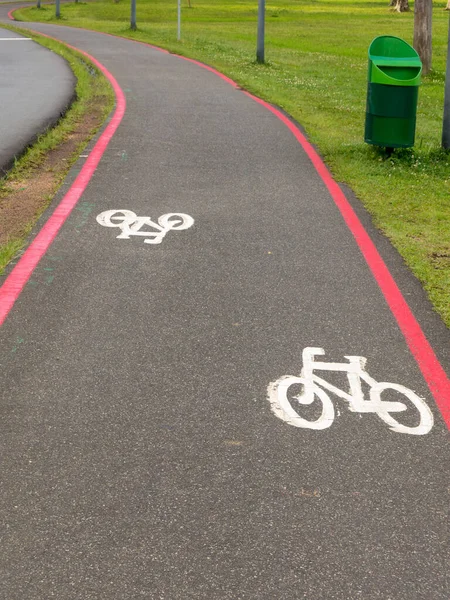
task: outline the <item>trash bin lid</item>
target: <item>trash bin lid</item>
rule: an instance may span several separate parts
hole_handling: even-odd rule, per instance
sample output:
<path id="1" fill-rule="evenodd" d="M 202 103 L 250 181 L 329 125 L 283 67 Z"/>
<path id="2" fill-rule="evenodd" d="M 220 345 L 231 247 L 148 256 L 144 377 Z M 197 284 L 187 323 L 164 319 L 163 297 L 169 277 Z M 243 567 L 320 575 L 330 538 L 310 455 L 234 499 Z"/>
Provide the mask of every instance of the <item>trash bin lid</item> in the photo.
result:
<path id="1" fill-rule="evenodd" d="M 388 85 L 407 86 L 416 86 L 420 85 L 420 77 L 422 69 L 422 64 L 418 55 L 415 49 L 403 40 L 394 36 L 379 36 L 373 40 L 369 47 L 369 81 L 373 83 L 379 83 Z"/>

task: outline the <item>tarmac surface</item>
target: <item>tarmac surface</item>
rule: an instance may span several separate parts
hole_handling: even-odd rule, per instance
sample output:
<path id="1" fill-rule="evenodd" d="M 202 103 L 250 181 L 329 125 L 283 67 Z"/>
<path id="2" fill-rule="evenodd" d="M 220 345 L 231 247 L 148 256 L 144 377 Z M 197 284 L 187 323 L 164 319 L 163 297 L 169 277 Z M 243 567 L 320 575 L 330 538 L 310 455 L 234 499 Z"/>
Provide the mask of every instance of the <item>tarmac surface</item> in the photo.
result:
<path id="1" fill-rule="evenodd" d="M 0 28 L 0 104 L 1 108 L 0 129 L 0 173 L 5 172 L 14 162 L 15 157 L 19 156 L 35 139 L 49 127 L 54 125 L 66 110 L 74 98 L 76 81 L 72 71 L 64 59 L 38 44 L 14 32 Z"/>
<path id="2" fill-rule="evenodd" d="M 33 23 L 32 29 L 52 35 L 90 53 L 114 75 L 126 96 L 126 112 L 86 190 L 33 273 L 5 321 L 1 333 L 0 409 L 2 550 L 0 599 L 8 600 L 88 599 L 321 600 L 448 600 L 448 432 L 428 386 L 373 275 L 322 179 L 288 127 L 264 106 L 213 73 L 180 58 L 131 41 L 64 27 Z M 302 390 L 297 380 L 287 403 L 308 421 L 327 426 L 318 430 L 290 425 L 272 410 L 267 394 L 284 375 L 299 376 L 304 348 L 323 348 L 326 355 L 315 360 L 343 365 L 349 355 L 367 358 L 366 370 L 377 382 L 391 382 L 382 399 L 406 404 L 404 413 L 377 414 L 349 410 L 350 403 L 316 381 L 314 403 L 306 407 L 293 397 Z M 388 266 L 447 373 L 450 362 L 450 333 L 433 311 L 422 290 L 388 242 L 373 228 L 369 217 L 348 189 L 344 191 Z M 184 229 L 172 229 L 155 245 L 155 226 L 136 221 L 131 231 L 117 226 L 132 214 L 157 220 L 165 214 L 183 213 Z M 434 424 L 421 436 L 393 430 L 385 420 L 393 417 L 410 429 L 433 414 Z M 47 214 L 30 237 L 32 241 L 80 171 L 84 158 L 73 169 Z M 325 370 L 317 375 L 348 393 L 347 373 Z M 382 389 L 371 379 L 362 387 L 367 402 L 370 391 Z M 407 400 L 402 385 L 424 399 L 416 404 Z M 327 395 L 336 411 L 332 425 Z M 329 418 L 321 421 L 321 400 Z"/>

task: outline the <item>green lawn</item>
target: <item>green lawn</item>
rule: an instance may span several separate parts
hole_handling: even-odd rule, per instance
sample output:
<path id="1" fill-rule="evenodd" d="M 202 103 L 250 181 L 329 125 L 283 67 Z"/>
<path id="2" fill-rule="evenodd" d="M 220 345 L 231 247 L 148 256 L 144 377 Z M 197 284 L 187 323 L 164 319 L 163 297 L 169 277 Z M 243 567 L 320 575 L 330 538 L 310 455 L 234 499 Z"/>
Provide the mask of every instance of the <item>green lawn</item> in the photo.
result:
<path id="1" fill-rule="evenodd" d="M 440 150 L 445 62 L 449 13 L 443 10 L 445 2 L 434 3 L 433 28 L 433 71 L 423 82 L 419 94 L 416 142 L 414 149 L 397 151 L 388 159 L 383 152 L 365 144 L 363 140 L 367 68 L 367 49 L 373 37 L 384 34 L 396 35 L 411 43 L 413 34 L 413 12 L 400 14 L 389 11 L 388 1 L 310 0 L 272 0 L 266 6 L 266 65 L 255 64 L 257 4 L 234 0 L 192 0 L 192 9 L 183 1 L 182 42 L 176 40 L 176 0 L 137 0 L 138 31 L 132 33 L 129 28 L 130 3 L 123 1 L 77 3 L 62 5 L 62 24 L 100 30 L 149 42 L 212 65 L 255 94 L 280 106 L 303 125 L 311 141 L 316 144 L 337 179 L 349 184 L 372 214 L 376 224 L 392 241 L 426 289 L 436 309 L 450 327 L 450 154 Z M 54 21 L 54 7 L 21 9 L 15 13 L 17 19 Z"/>

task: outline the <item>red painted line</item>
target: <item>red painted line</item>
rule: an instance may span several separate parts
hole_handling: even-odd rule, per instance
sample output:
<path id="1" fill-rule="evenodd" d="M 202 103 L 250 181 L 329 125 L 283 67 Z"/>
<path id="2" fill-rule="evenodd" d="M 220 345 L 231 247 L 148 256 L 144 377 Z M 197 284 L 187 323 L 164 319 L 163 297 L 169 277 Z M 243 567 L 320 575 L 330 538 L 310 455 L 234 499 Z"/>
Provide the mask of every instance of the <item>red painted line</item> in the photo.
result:
<path id="1" fill-rule="evenodd" d="M 97 60 L 85 52 L 66 44 L 69 47 L 81 53 L 94 63 L 107 78 L 113 87 L 116 97 L 116 107 L 113 115 L 109 123 L 92 150 L 70 189 L 61 201 L 0 288 L 0 325 L 2 324 L 25 286 L 35 268 L 52 243 L 63 224 L 84 192 L 102 157 L 110 141 L 118 127 L 125 113 L 126 103 L 125 97 L 119 85 L 111 73 Z"/>
<path id="2" fill-rule="evenodd" d="M 438 360 L 431 346 L 378 251 L 347 199 L 318 154 L 295 124 L 280 111 L 268 103 L 248 92 L 244 92 L 247 96 L 267 109 L 283 122 L 296 138 L 309 158 L 325 185 L 359 247 L 406 341 L 433 396 L 447 426 L 450 430 L 450 380 Z M 215 69 L 198 61 L 182 56 L 174 55 L 199 66 L 213 73 L 235 88 L 239 88 L 238 84 Z M 138 41 L 152 48 L 167 53 L 167 51 L 147 43 Z M 12 19 L 12 10 L 8 15 Z"/>

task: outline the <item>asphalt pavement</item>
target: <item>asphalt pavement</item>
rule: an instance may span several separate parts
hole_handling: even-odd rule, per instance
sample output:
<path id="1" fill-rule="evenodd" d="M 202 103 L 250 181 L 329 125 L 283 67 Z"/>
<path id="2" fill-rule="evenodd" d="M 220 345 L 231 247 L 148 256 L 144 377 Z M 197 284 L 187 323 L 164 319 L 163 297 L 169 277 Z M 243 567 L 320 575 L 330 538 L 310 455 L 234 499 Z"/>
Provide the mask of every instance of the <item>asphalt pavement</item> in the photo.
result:
<path id="1" fill-rule="evenodd" d="M 209 600 L 448 600 L 448 432 L 429 387 L 361 251 L 319 174 L 285 122 L 239 89 L 200 66 L 142 44 L 93 32 L 33 23 L 32 29 L 49 34 L 91 54 L 113 74 L 126 96 L 126 112 L 86 190 L 33 273 L 2 326 L 0 388 L 2 559 L 0 599 L 8 600 L 130 599 Z M 344 191 L 385 261 L 447 374 L 450 363 L 450 332 L 433 311 L 421 287 L 348 189 Z M 404 402 L 405 412 L 389 412 L 386 403 L 367 413 L 355 399 L 360 381 L 366 399 Z M 81 170 L 85 157 L 77 163 L 30 240 L 35 237 Z M 314 360 L 334 364 L 317 373 L 325 384 L 308 374 L 305 348 L 324 349 Z M 310 406 L 295 400 L 306 380 L 316 399 Z M 364 357 L 350 374 L 341 370 L 347 356 Z M 325 386 L 331 384 L 349 395 L 348 375 L 353 383 L 353 395 L 346 399 Z M 282 395 L 287 375 L 293 385 Z M 303 421 L 321 425 L 310 429 Z"/>
<path id="2" fill-rule="evenodd" d="M 14 159 L 21 154 L 44 131 L 55 124 L 74 99 L 76 80 L 69 66 L 64 59 L 26 37 L 0 27 L 0 104 L 1 108 L 0 129 L 0 173 L 4 172 L 14 163 Z"/>

